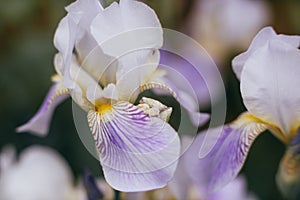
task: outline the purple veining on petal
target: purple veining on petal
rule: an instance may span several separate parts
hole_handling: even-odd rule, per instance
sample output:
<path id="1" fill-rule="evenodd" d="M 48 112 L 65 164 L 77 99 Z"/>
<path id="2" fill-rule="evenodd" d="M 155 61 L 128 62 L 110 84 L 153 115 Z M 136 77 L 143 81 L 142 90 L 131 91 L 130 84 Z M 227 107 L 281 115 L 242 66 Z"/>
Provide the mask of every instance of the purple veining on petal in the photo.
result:
<path id="1" fill-rule="evenodd" d="M 171 178 L 174 172 L 180 152 L 180 147 L 179 138 L 175 130 L 168 124 L 159 118 L 148 116 L 140 109 L 127 102 L 120 102 L 112 106 L 112 111 L 101 115 L 91 110 L 88 115 L 88 121 L 98 149 L 100 153 L 100 161 L 103 168 L 106 179 L 115 188 L 125 191 L 138 191 L 157 188 L 166 185 Z M 133 182 L 130 185 L 127 181 Z M 142 187 L 144 183 L 146 186 Z"/>
<path id="2" fill-rule="evenodd" d="M 243 166 L 252 143 L 258 135 L 266 129 L 266 127 L 260 123 L 252 122 L 253 123 L 244 124 L 238 127 L 228 125 L 216 128 L 210 130 L 210 135 L 200 133 L 196 138 L 190 149 L 187 157 L 185 161 L 190 168 L 189 173 L 197 185 L 200 191 L 215 191 L 221 188 L 236 177 Z M 203 158 L 197 159 L 201 145 L 208 146 L 212 144 L 215 144 L 209 153 Z M 216 135 L 214 133 L 218 134 L 220 128 L 222 128 L 222 132 L 220 136 Z M 195 174 L 199 174 L 199 176 L 195 176 Z"/>
<path id="3" fill-rule="evenodd" d="M 17 132 L 30 132 L 33 134 L 40 136 L 45 136 L 47 133 L 49 129 L 51 119 L 54 111 L 57 105 L 58 105 L 66 99 L 69 95 L 65 94 L 65 89 L 61 88 L 61 86 L 57 83 L 51 87 L 47 95 L 38 111 L 30 120 L 30 121 L 23 125 L 17 128 Z"/>

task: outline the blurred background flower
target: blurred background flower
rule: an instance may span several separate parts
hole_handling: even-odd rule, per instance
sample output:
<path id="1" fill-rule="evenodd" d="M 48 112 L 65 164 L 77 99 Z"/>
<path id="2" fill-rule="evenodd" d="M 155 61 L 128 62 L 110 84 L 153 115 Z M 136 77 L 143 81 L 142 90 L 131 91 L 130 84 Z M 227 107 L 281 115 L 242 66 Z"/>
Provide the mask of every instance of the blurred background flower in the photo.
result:
<path id="1" fill-rule="evenodd" d="M 1 68 L 0 79 L 1 98 L 0 103 L 0 148 L 8 144 L 15 144 L 17 153 L 33 144 L 42 144 L 56 149 L 68 162 L 75 176 L 79 176 L 86 165 L 90 168 L 92 175 L 101 176 L 98 161 L 91 156 L 82 144 L 79 138 L 73 135 L 76 131 L 72 118 L 72 109 L 70 100 L 60 106 L 57 110 L 51 126 L 49 135 L 44 138 L 39 138 L 26 133 L 18 134 L 14 131 L 16 127 L 29 119 L 35 112 L 51 84 L 49 77 L 54 73 L 53 64 L 53 58 L 56 52 L 53 43 L 53 36 L 60 19 L 65 15 L 64 7 L 71 3 L 71 0 L 46 0 L 42 1 L 34 0 L 0 0 L 0 38 L 1 42 L 0 57 Z M 284 145 L 269 134 L 263 134 L 255 143 L 242 170 L 248 183 L 248 188 L 256 194 L 259 199 L 283 199 L 275 184 L 275 176 L 279 162 L 284 152 Z M 213 12 L 207 15 L 223 16 L 225 12 L 237 6 L 235 2 L 245 2 L 263 5 L 259 10 L 251 11 L 249 15 L 253 15 L 252 12 L 258 12 L 263 16 L 262 21 L 256 22 L 262 26 L 271 24 L 278 33 L 300 35 L 300 2 L 292 0 L 281 1 L 277 0 L 219 0 L 220 6 Z M 201 25 L 192 23 L 198 23 L 202 20 L 194 17 L 200 15 L 201 5 L 207 3 L 207 0 L 142 0 L 155 9 L 163 27 L 170 28 L 183 32 L 194 37 L 195 40 L 201 41 L 199 33 L 207 30 L 200 31 Z M 225 44 L 224 50 L 213 53 L 216 44 L 209 41 L 204 41 L 206 49 L 210 50 L 223 74 L 227 95 L 227 121 L 231 121 L 244 111 L 239 90 L 239 83 L 232 72 L 231 65 L 232 58 L 245 50 L 256 33 L 254 29 L 249 36 L 243 35 L 247 39 L 241 43 L 236 41 L 233 46 Z M 228 33 L 214 33 L 213 35 L 224 37 L 230 33 L 231 37 L 240 41 L 240 35 L 232 27 L 241 27 L 245 25 L 238 21 L 239 25 L 234 24 L 227 29 Z M 174 116 L 169 120 L 176 128 L 176 118 L 179 118 L 178 106 L 173 98 L 166 98 L 164 104 L 174 105 Z M 246 12 L 233 12 L 230 19 L 238 19 L 246 16 Z M 214 27 L 219 31 L 223 27 Z"/>

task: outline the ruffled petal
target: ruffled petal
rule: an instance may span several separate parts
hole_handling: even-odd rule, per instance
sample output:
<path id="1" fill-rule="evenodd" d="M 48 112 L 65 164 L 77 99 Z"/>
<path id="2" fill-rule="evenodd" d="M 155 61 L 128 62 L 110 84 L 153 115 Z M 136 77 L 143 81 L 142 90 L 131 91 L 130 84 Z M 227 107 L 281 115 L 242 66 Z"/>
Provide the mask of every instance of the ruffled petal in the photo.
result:
<path id="1" fill-rule="evenodd" d="M 115 2 L 98 14 L 92 23 L 91 28 L 92 34 L 100 46 L 104 53 L 117 58 L 130 52 L 141 49 L 157 49 L 161 47 L 163 42 L 162 29 L 159 21 L 154 11 L 145 4 L 137 1 L 127 0 L 121 0 L 119 4 L 115 3 Z M 118 46 L 118 48 L 114 47 Z"/>
<path id="2" fill-rule="evenodd" d="M 300 70 L 299 66 L 300 60 L 300 50 L 286 43 L 279 40 L 269 40 L 266 44 L 251 55 L 245 64 L 241 77 L 241 91 L 244 103 L 249 112 L 264 121 L 271 124 L 278 126 L 285 136 L 287 141 L 291 139 L 297 130 L 300 123 L 300 93 L 295 92 L 295 87 L 300 85 Z"/>
<path id="3" fill-rule="evenodd" d="M 175 130 L 167 123 L 159 118 L 154 117 L 150 117 L 137 107 L 127 102 L 118 102 L 112 106 L 111 110 L 107 110 L 103 114 L 93 111 L 89 111 L 88 116 L 89 125 L 100 154 L 100 160 L 106 180 L 112 187 L 118 190 L 128 192 L 142 191 L 160 188 L 166 185 L 175 171 L 180 150 L 179 138 Z"/>
<path id="4" fill-rule="evenodd" d="M 69 95 L 68 96 L 68 91 L 66 88 L 62 87 L 62 83 L 57 83 L 51 87 L 43 103 L 36 114 L 25 124 L 21 126 L 16 129 L 17 132 L 29 132 L 35 135 L 41 136 L 45 136 L 48 132 L 52 115 L 57 105 L 58 105 L 66 99 Z"/>
<path id="5" fill-rule="evenodd" d="M 242 70 L 243 70 L 244 65 L 248 58 L 259 48 L 265 45 L 269 40 L 276 39 L 291 45 L 292 46 L 298 48 L 300 45 L 300 36 L 293 36 L 277 34 L 276 33 L 272 27 L 266 27 L 257 33 L 257 34 L 254 38 L 250 46 L 247 51 L 235 57 L 232 61 L 232 63 L 233 69 L 238 79 L 240 79 Z"/>
<path id="6" fill-rule="evenodd" d="M 236 177 L 241 169 L 244 163 L 250 148 L 253 142 L 260 133 L 266 130 L 268 126 L 259 121 L 248 113 L 245 113 L 238 118 L 234 123 L 221 127 L 211 129 L 210 128 L 206 134 L 199 134 L 191 146 L 188 150 L 185 162 L 188 169 L 189 174 L 195 182 L 199 190 L 203 194 L 210 192 L 214 192 L 220 189 Z M 199 150 L 200 152 L 200 159 L 199 156 Z"/>
<path id="7" fill-rule="evenodd" d="M 299 129 L 297 133 L 297 134 L 288 147 L 288 148 L 279 166 L 279 170 L 278 170 L 276 178 L 277 184 L 280 190 L 284 196 L 288 199 L 299 199 L 300 195 L 299 186 L 300 188 L 300 133 Z"/>

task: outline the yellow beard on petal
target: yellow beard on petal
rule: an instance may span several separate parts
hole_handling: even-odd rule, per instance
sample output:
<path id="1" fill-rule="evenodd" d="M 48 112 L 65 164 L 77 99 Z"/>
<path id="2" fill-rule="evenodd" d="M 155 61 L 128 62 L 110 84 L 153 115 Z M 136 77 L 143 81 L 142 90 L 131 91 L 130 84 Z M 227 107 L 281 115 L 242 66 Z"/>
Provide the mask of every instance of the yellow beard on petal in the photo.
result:
<path id="1" fill-rule="evenodd" d="M 96 107 L 96 111 L 100 114 L 103 115 L 108 112 L 112 110 L 112 105 L 107 103 L 106 104 L 102 104 Z"/>

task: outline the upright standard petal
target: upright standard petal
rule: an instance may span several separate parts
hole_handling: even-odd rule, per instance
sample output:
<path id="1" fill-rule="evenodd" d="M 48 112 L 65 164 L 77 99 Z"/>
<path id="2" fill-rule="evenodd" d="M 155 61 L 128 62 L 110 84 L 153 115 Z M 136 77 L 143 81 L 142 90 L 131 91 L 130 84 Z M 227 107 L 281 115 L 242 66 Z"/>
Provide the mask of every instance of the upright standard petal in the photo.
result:
<path id="1" fill-rule="evenodd" d="M 149 80 L 155 71 L 158 65 L 159 61 L 160 55 L 158 50 L 153 51 L 145 50 L 142 50 L 133 52 L 127 54 L 120 58 L 118 70 L 116 75 L 117 79 L 117 83 L 116 86 L 118 90 L 119 94 L 119 99 L 124 101 L 135 102 L 136 99 L 141 91 L 140 92 L 140 87 L 149 81 Z"/>
<path id="2" fill-rule="evenodd" d="M 189 169 L 188 173 L 195 182 L 199 190 L 204 194 L 207 192 L 214 192 L 218 190 L 234 179 L 238 174 L 242 167 L 245 161 L 250 148 L 253 142 L 260 133 L 266 130 L 268 126 L 252 116 L 248 113 L 244 113 L 235 121 L 231 124 L 225 126 L 208 130 L 209 135 L 200 133 L 196 138 L 187 153 L 187 157 L 185 161 L 186 164 Z M 203 148 L 207 150 L 206 152 L 202 152 Z M 200 152 L 200 159 L 199 156 L 199 150 Z"/>
<path id="3" fill-rule="evenodd" d="M 66 88 L 62 87 L 62 83 L 56 83 L 56 84 L 52 86 L 47 95 L 43 103 L 36 114 L 30 119 L 30 121 L 16 129 L 17 132 L 29 132 L 36 135 L 41 136 L 45 136 L 48 132 L 52 115 L 57 105 L 58 105 L 66 99 L 69 95 L 68 96 L 68 91 Z"/>
<path id="4" fill-rule="evenodd" d="M 180 147 L 179 138 L 175 130 L 166 122 L 156 117 L 150 117 L 137 107 L 127 102 L 119 102 L 113 105 L 103 105 L 96 111 L 90 111 L 88 114 L 89 125 L 100 154 L 100 161 L 103 168 L 105 178 L 112 187 L 118 190 L 127 192 L 144 191 L 163 187 L 171 179 L 176 167 L 180 151 Z"/>
<path id="5" fill-rule="evenodd" d="M 280 190 L 285 197 L 289 199 L 299 199 L 300 195 L 299 186 L 300 188 L 300 136 L 299 132 L 300 134 L 299 128 L 297 134 L 295 137 L 289 145 L 287 150 L 282 160 L 281 161 L 277 175 L 276 180 Z"/>
<path id="6" fill-rule="evenodd" d="M 121 0 L 119 4 L 115 3 L 115 2 L 98 14 L 91 26 L 91 30 L 92 34 L 105 53 L 111 56 L 119 57 L 133 51 L 141 49 L 157 49 L 161 47 L 163 42 L 162 29 L 159 21 L 154 11 L 144 3 L 132 0 Z M 118 46 L 118 48 L 114 47 Z"/>
<path id="7" fill-rule="evenodd" d="M 270 40 L 275 39 L 280 40 L 289 44 L 297 48 L 300 46 L 300 36 L 293 36 L 277 34 L 276 33 L 272 27 L 265 27 L 257 33 L 257 34 L 254 38 L 247 51 L 235 57 L 232 61 L 232 63 L 233 69 L 238 79 L 240 79 L 243 68 L 245 63 L 250 56 L 259 48 L 263 46 Z"/>
<path id="8" fill-rule="evenodd" d="M 250 58 L 246 62 L 241 77 L 241 91 L 244 103 L 249 112 L 267 123 L 277 125 L 283 133 L 285 138 L 283 142 L 288 142 L 293 138 L 300 124 L 300 93 L 295 92 L 295 87 L 300 85 L 300 69 L 299 65 L 300 61 L 300 50 L 286 43 L 279 40 L 270 40 L 269 42 L 252 54 Z"/>

